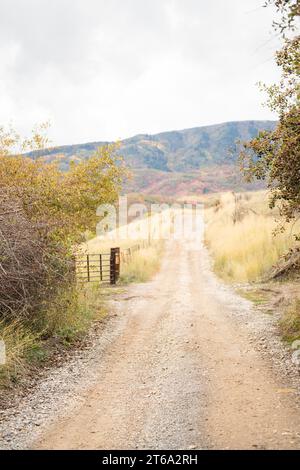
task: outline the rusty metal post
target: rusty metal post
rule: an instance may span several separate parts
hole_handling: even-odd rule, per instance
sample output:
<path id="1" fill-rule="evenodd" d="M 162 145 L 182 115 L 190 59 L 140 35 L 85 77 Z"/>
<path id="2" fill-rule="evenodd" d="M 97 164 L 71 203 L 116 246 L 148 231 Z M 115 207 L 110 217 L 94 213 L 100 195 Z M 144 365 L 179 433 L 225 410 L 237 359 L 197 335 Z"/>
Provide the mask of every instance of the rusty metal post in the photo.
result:
<path id="1" fill-rule="evenodd" d="M 102 268 L 102 254 L 99 255 L 100 259 L 99 262 L 100 260 L 100 267 L 99 265 L 100 273 L 100 281 L 104 280 L 103 279 Z"/>
<path id="2" fill-rule="evenodd" d="M 121 261 L 120 256 L 120 248 L 118 247 L 115 252 L 115 272 L 116 282 L 119 279 L 120 275 L 120 265 Z"/>
<path id="3" fill-rule="evenodd" d="M 120 248 L 111 248 L 110 255 L 110 284 L 115 284 L 119 277 L 120 271 Z"/>
<path id="4" fill-rule="evenodd" d="M 90 267 L 89 258 L 89 254 L 87 254 L 87 281 L 90 282 Z"/>

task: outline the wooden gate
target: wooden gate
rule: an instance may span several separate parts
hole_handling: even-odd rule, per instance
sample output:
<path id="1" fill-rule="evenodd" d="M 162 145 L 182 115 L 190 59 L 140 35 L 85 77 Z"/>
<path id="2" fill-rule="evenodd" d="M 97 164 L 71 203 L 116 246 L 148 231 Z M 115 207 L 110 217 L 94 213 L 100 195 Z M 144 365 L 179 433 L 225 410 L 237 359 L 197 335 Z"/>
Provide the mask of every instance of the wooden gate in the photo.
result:
<path id="1" fill-rule="evenodd" d="M 112 284 L 116 284 L 120 274 L 120 248 L 111 248 L 110 253 L 92 254 L 80 255 L 76 256 L 76 266 L 77 278 L 79 282 L 96 282 Z"/>

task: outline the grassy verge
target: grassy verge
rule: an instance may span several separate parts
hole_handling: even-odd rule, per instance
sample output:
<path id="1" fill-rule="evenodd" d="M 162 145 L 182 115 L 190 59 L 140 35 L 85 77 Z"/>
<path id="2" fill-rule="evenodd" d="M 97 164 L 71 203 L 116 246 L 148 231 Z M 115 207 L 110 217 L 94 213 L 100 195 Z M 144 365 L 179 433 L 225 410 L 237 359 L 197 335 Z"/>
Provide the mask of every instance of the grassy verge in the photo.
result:
<path id="1" fill-rule="evenodd" d="M 284 340 L 290 344 L 296 340 L 300 340 L 300 299 L 296 299 L 290 307 L 286 311 L 282 317 L 279 323 L 281 334 Z"/>
<path id="2" fill-rule="evenodd" d="M 103 319 L 106 313 L 105 302 L 99 287 L 96 283 L 64 291 L 53 306 L 40 314 L 38 320 L 29 323 L 24 320 L 5 322 L 3 319 L 0 323 L 0 338 L 4 340 L 6 349 L 6 364 L 0 367 L 0 388 L 7 387 L 15 383 L 19 383 L 23 377 L 36 367 L 41 367 L 59 351 L 69 348 L 76 343 L 82 341 L 91 325 L 95 321 Z M 67 307 L 63 309 L 58 308 L 60 303 Z M 66 295 L 69 299 L 66 304 Z"/>
<path id="3" fill-rule="evenodd" d="M 205 239 L 208 247 L 213 256 L 215 270 L 225 281 L 240 282 L 256 281 L 269 271 L 282 255 L 295 245 L 293 234 L 299 229 L 299 225 L 287 227 L 285 231 L 274 235 L 274 231 L 277 226 L 277 212 L 269 210 L 267 195 L 264 191 L 252 193 L 246 193 L 237 195 L 230 193 L 223 194 L 206 209 L 206 228 Z"/>
<path id="4" fill-rule="evenodd" d="M 268 301 L 268 297 L 265 292 L 263 292 L 259 289 L 252 290 L 250 291 L 242 289 L 238 289 L 237 292 L 238 294 L 251 302 L 258 306 L 262 306 L 266 304 Z"/>
<path id="5" fill-rule="evenodd" d="M 38 334 L 34 332 L 25 324 L 19 320 L 7 323 L 2 320 L 0 323 L 0 338 L 4 341 L 6 350 L 6 365 L 0 365 L 0 387 L 6 386 L 16 381 L 25 374 L 28 369 L 30 355 L 40 349 L 40 339 Z"/>

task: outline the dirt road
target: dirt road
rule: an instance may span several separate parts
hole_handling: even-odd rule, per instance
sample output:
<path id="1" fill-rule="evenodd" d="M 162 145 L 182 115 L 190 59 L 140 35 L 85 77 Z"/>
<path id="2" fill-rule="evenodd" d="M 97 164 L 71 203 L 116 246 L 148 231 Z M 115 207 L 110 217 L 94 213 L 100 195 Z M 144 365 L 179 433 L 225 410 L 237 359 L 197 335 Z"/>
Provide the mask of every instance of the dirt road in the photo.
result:
<path id="1" fill-rule="evenodd" d="M 99 362 L 99 377 L 78 407 L 66 415 L 62 414 L 39 440 L 34 443 L 33 448 L 106 449 L 122 448 L 126 449 L 145 448 L 149 449 L 260 448 L 298 448 L 300 444 L 300 413 L 296 403 L 296 391 L 288 388 L 286 383 L 274 372 L 271 362 L 260 353 L 247 324 L 252 314 L 247 302 L 230 292 L 218 282 L 210 270 L 205 250 L 195 251 L 182 244 L 174 242 L 169 245 L 159 274 L 149 283 L 130 287 L 120 303 L 118 311 L 123 323 L 122 331 L 112 342 Z"/>

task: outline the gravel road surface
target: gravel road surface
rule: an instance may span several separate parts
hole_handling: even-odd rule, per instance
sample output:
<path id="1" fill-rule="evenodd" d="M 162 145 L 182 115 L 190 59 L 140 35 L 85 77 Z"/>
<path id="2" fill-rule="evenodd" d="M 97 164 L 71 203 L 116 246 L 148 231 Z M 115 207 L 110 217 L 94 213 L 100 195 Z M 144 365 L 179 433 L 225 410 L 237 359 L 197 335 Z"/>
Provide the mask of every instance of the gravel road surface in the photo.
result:
<path id="1" fill-rule="evenodd" d="M 297 371 L 274 332 L 272 318 L 253 309 L 251 305 L 218 280 L 211 271 L 207 251 L 203 248 L 195 250 L 194 246 L 178 242 L 170 242 L 167 247 L 161 270 L 153 280 L 145 284 L 133 285 L 111 302 L 111 316 L 102 332 L 94 336 L 90 349 L 80 353 L 58 370 L 53 370 L 29 397 L 25 397 L 14 410 L 3 411 L 0 448 L 70 449 L 241 449 L 300 448 L 299 380 Z"/>

